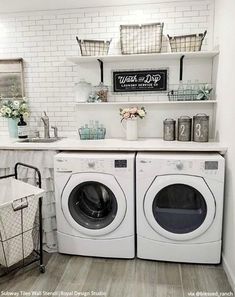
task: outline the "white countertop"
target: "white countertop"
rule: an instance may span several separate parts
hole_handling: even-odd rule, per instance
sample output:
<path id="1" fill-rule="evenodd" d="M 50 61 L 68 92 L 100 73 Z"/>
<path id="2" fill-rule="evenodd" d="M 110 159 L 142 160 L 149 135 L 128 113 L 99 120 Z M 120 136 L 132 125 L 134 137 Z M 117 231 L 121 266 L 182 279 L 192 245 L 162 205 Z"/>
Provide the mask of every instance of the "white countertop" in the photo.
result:
<path id="1" fill-rule="evenodd" d="M 82 140 L 75 138 L 65 138 L 52 143 L 26 143 L 18 142 L 17 139 L 13 139 L 4 136 L 0 136 L 0 150 L 45 150 L 68 151 L 113 151 L 178 151 L 211 152 L 220 152 L 221 154 L 225 154 L 227 150 L 227 146 L 217 142 L 209 142 L 205 143 L 189 142 L 169 141 L 165 141 L 161 139 L 157 138 L 143 138 L 136 141 L 128 141 L 124 139 L 115 139 L 93 140 Z"/>

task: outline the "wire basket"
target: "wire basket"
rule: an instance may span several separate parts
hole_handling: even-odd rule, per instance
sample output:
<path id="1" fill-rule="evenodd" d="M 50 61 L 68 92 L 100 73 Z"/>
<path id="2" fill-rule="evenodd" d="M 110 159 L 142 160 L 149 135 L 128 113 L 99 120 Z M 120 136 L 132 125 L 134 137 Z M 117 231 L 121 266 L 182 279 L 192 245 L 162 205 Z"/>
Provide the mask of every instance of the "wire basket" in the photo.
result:
<path id="1" fill-rule="evenodd" d="M 201 51 L 201 49 L 202 43 L 206 35 L 207 31 L 203 32 L 205 33 L 195 34 L 186 35 L 178 36 L 172 36 L 167 35 L 170 43 L 171 51 L 172 52 L 190 52 Z"/>
<path id="2" fill-rule="evenodd" d="M 91 140 L 104 139 L 106 134 L 106 129 L 104 128 L 80 128 L 78 129 L 79 135 L 81 140 Z"/>
<path id="3" fill-rule="evenodd" d="M 168 97 L 169 101 L 198 101 L 202 100 L 203 101 L 210 100 L 212 96 L 211 92 L 213 89 L 211 85 L 211 84 L 204 83 L 200 83 L 190 84 L 192 83 L 184 84 L 180 83 L 179 85 L 175 85 L 175 89 L 170 90 L 168 93 Z"/>
<path id="4" fill-rule="evenodd" d="M 45 267 L 43 263 L 42 236 L 42 198 L 44 191 L 40 189 L 41 187 L 41 174 L 37 168 L 23 163 L 17 163 L 15 166 L 15 172 L 12 174 L 0 177 L 0 186 L 1 190 L 0 201 L 0 276 L 3 276 L 13 271 L 27 266 L 35 262 L 40 262 L 40 271 L 45 273 Z M 37 184 L 39 188 L 18 180 L 18 167 L 25 167 L 29 169 L 33 169 L 37 174 Z"/>
<path id="5" fill-rule="evenodd" d="M 100 56 L 107 55 L 109 50 L 110 44 L 112 40 L 112 39 L 108 41 L 102 40 L 82 40 L 77 38 L 79 37 L 76 37 L 78 43 L 81 51 L 81 55 L 84 56 Z"/>
<path id="6" fill-rule="evenodd" d="M 132 25 L 120 25 L 120 36 L 121 50 L 122 54 L 138 54 L 153 53 L 157 53 L 161 52 L 162 42 L 162 35 L 163 31 L 164 23 L 150 23 L 152 24 Z"/>
<path id="7" fill-rule="evenodd" d="M 0 263 L 3 267 L 7 268 L 11 267 L 16 264 L 17 264 L 24 259 L 24 263 L 28 257 L 38 257 L 37 253 L 34 252 L 39 250 L 39 223 L 35 221 L 38 211 L 38 199 L 35 199 L 34 196 L 23 197 L 20 201 L 14 201 L 13 205 L 8 205 L 0 209 L 1 222 L 0 227 Z"/>
<path id="8" fill-rule="evenodd" d="M 169 101 L 192 101 L 197 100 L 198 91 L 194 90 L 172 90 L 168 92 L 168 97 Z"/>

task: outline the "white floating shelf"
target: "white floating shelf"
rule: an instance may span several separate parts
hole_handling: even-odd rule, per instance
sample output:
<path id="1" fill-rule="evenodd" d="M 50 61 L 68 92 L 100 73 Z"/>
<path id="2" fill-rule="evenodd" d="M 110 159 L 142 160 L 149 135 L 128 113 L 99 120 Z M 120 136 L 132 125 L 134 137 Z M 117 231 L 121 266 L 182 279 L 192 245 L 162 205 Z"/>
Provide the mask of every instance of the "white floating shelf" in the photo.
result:
<path id="1" fill-rule="evenodd" d="M 122 55 L 117 55 L 95 56 L 72 56 L 67 58 L 67 60 L 75 64 L 85 63 L 92 62 L 96 61 L 98 59 L 102 60 L 104 62 L 110 62 L 135 61 L 158 60 L 174 60 L 180 59 L 181 56 L 184 55 L 186 59 L 208 58 L 212 58 L 219 54 L 219 51 L 200 51 L 198 52 L 183 52 L 167 53 L 145 54 Z"/>
<path id="2" fill-rule="evenodd" d="M 97 102 L 93 103 L 83 102 L 79 103 L 78 101 L 76 104 L 78 106 L 96 106 L 115 105 L 152 105 L 163 104 L 161 105 L 168 104 L 166 105 L 171 104 L 215 104 L 218 102 L 215 100 L 204 100 L 202 101 L 132 101 L 116 102 L 118 101 L 112 102 Z"/>

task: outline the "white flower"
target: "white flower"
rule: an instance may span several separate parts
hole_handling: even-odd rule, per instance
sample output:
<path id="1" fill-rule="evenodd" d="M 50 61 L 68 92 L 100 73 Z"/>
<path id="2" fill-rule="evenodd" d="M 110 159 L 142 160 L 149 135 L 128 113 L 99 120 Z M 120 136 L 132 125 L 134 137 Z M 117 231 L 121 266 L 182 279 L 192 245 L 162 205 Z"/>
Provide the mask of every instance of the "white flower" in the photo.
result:
<path id="1" fill-rule="evenodd" d="M 8 107 L 6 107 L 5 111 L 7 114 L 11 114 L 12 110 Z"/>
<path id="2" fill-rule="evenodd" d="M 143 110 L 138 110 L 138 113 L 140 117 L 144 117 L 145 115 L 145 111 Z"/>
<path id="3" fill-rule="evenodd" d="M 132 107 L 133 108 L 130 108 L 129 112 L 132 114 L 138 113 L 136 112 L 138 111 L 136 107 Z"/>
<path id="4" fill-rule="evenodd" d="M 18 115 L 18 111 L 14 110 L 16 111 L 13 111 L 13 116 L 17 117 Z"/>
<path id="5" fill-rule="evenodd" d="M 18 108 L 19 106 L 19 101 L 14 101 L 13 103 L 14 107 Z"/>
<path id="6" fill-rule="evenodd" d="M 27 104 L 23 103 L 22 105 L 21 103 L 21 107 L 22 109 L 26 109 L 27 108 Z"/>
<path id="7" fill-rule="evenodd" d="M 23 113 L 24 118 L 25 117 L 28 117 L 30 115 L 28 114 L 30 113 L 27 112 Z"/>
<path id="8" fill-rule="evenodd" d="M 128 113 L 129 112 L 129 108 L 126 108 L 122 110 L 122 114 Z"/>
<path id="9" fill-rule="evenodd" d="M 5 111 L 6 109 L 4 105 L 0 110 L 1 113 L 4 114 L 5 114 Z"/>

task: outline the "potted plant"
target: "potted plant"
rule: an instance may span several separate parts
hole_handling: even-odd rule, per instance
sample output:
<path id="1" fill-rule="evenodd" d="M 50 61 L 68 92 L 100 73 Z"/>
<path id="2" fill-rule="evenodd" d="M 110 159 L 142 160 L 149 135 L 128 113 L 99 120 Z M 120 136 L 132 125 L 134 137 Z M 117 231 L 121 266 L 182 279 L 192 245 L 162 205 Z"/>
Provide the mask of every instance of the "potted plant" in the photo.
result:
<path id="1" fill-rule="evenodd" d="M 207 85 L 206 85 L 202 87 L 198 90 L 197 100 L 209 100 L 210 98 L 211 90 L 212 92 L 213 88 L 211 88 Z"/>
<path id="2" fill-rule="evenodd" d="M 132 107 L 130 108 L 126 108 L 122 109 L 121 107 L 120 112 L 121 118 L 121 122 L 122 124 L 125 119 L 126 124 L 126 128 L 124 127 L 126 134 L 126 139 L 129 140 L 137 140 L 138 136 L 138 129 L 137 122 L 138 118 L 142 119 L 145 117 L 146 113 L 145 108 L 143 107 L 140 108 L 136 107 Z"/>
<path id="3" fill-rule="evenodd" d="M 8 124 L 9 136 L 12 137 L 16 138 L 17 136 L 17 124 L 21 115 L 25 116 L 23 117 L 28 117 L 29 115 L 29 108 L 28 103 L 26 98 L 25 97 L 21 100 L 15 100 L 13 99 L 3 100 L 0 106 L 0 116 L 4 117 L 8 119 Z"/>

